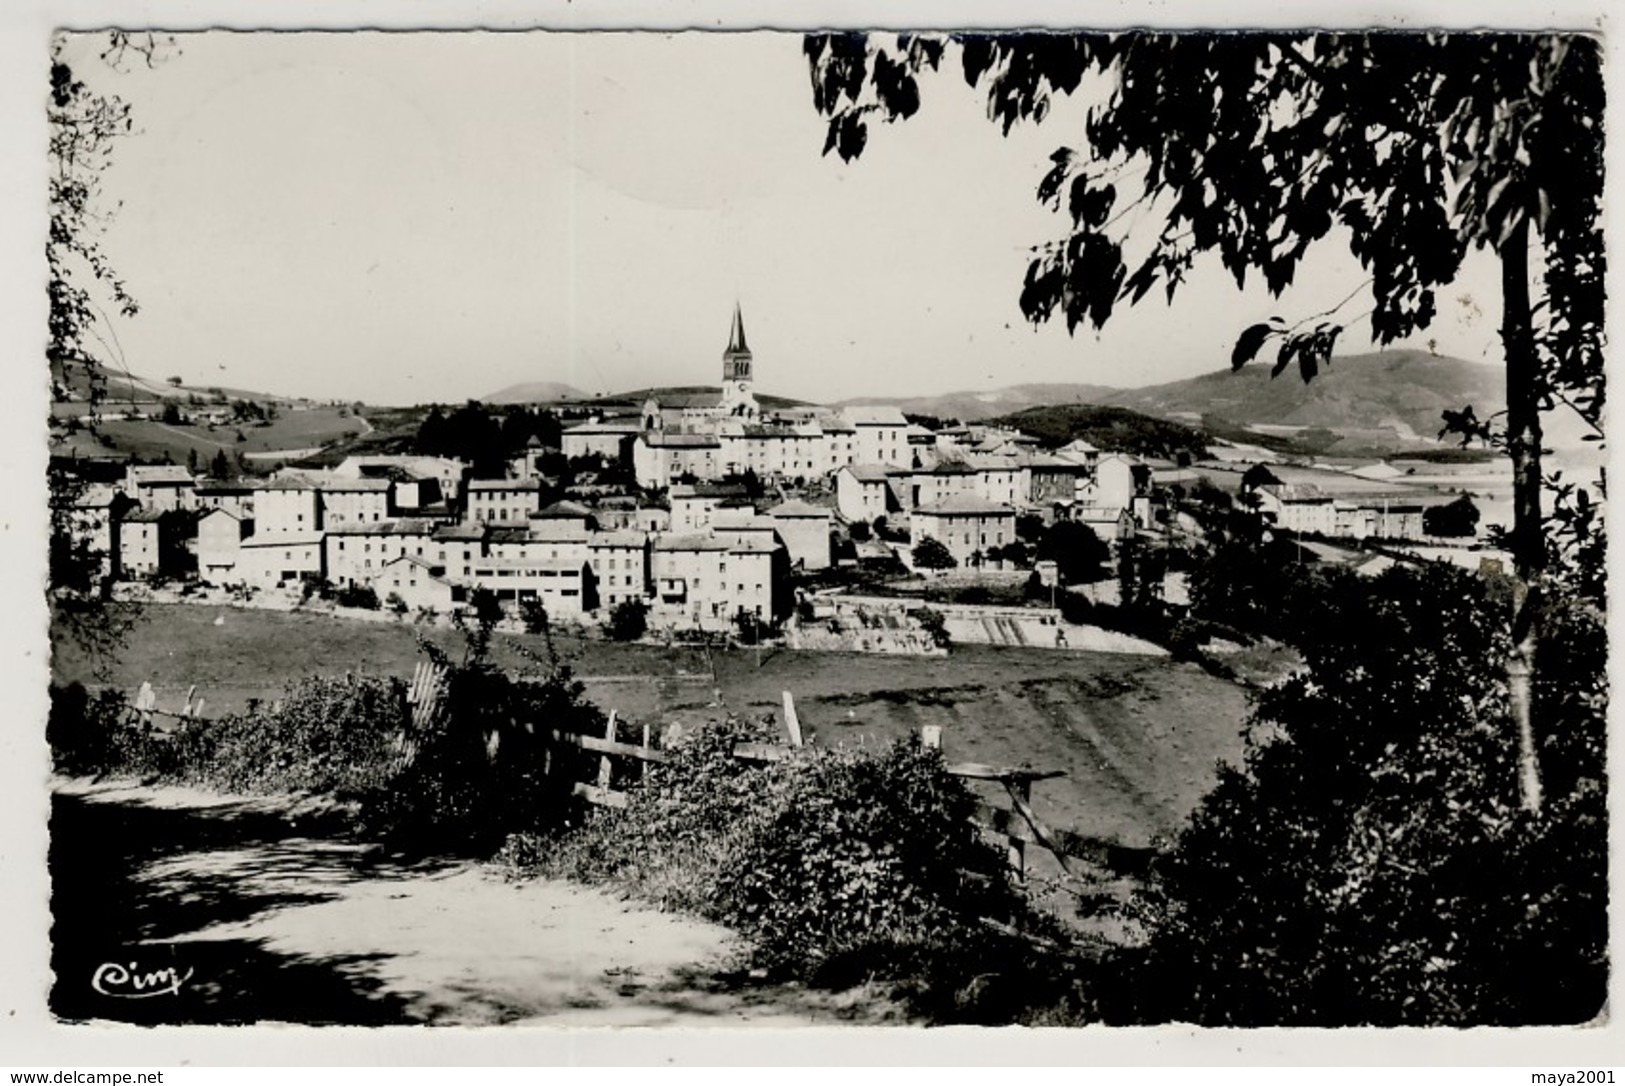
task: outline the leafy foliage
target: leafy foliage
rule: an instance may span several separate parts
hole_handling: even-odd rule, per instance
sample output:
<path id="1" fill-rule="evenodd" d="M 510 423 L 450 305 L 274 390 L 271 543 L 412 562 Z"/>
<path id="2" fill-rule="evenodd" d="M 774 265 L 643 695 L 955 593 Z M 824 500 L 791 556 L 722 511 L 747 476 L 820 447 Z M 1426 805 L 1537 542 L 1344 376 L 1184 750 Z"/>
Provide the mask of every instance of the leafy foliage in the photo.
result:
<path id="1" fill-rule="evenodd" d="M 1423 518 L 1424 530 L 1431 535 L 1446 537 L 1474 537 L 1477 533 L 1480 513 L 1470 496 L 1464 495 L 1447 504 L 1424 509 Z"/>
<path id="2" fill-rule="evenodd" d="M 931 608 L 923 607 L 911 611 L 910 615 L 931 638 L 933 645 L 939 648 L 948 648 L 951 644 L 951 636 L 946 627 L 943 613 Z"/>
<path id="3" fill-rule="evenodd" d="M 779 973 L 826 983 L 850 983 L 870 975 L 911 976 L 930 958 L 956 962 L 991 943 L 980 917 L 1018 917 L 1035 922 L 1007 878 L 1003 856 L 982 841 L 969 820 L 975 797 L 946 772 L 940 753 L 910 741 L 875 750 L 808 747 L 789 760 L 756 766 L 731 756 L 737 742 L 774 739 L 767 724 L 729 719 L 698 728 L 670 751 L 667 765 L 653 766 L 624 811 L 599 810 L 580 829 L 554 841 L 512 842 L 509 852 L 548 874 L 610 884 L 667 908 L 699 915 L 733 927 L 751 937 L 757 963 Z M 1005 961 L 988 969 L 989 976 L 1009 972 L 1020 958 L 1004 946 Z"/>
<path id="4" fill-rule="evenodd" d="M 825 153 L 862 154 L 869 118 L 903 119 L 920 109 L 919 74 L 940 64 L 945 48 L 957 45 L 967 83 L 986 92 L 988 117 L 1008 132 L 1019 121 L 1043 121 L 1054 97 L 1103 86 L 1073 146 L 1058 147 L 1037 187 L 1037 199 L 1058 215 L 1059 236 L 1035 246 L 1019 299 L 1027 319 L 1101 328 L 1120 304 L 1135 304 L 1160 284 L 1171 302 L 1201 254 L 1214 254 L 1240 287 L 1257 274 L 1277 297 L 1291 283 L 1308 248 L 1327 237 L 1346 238 L 1350 253 L 1370 272 L 1372 336 L 1384 345 L 1432 325 L 1437 289 L 1453 280 L 1470 248 L 1490 248 L 1501 258 L 1508 403 L 1506 447 L 1516 466 L 1514 552 L 1521 576 L 1537 576 L 1548 557 L 1541 536 L 1541 410 L 1567 404 L 1602 438 L 1603 372 L 1602 85 L 1600 40 L 1575 34 L 1143 33 L 952 35 L 928 50 L 846 35 L 809 35 L 805 43 L 817 109 L 829 119 Z M 1308 382 L 1326 365 L 1346 320 L 1338 315 L 1363 287 L 1334 307 L 1291 323 L 1278 315 L 1241 331 L 1232 354 L 1232 366 L 1243 367 L 1275 340 L 1272 375 L 1294 366 Z M 1535 239 L 1545 299 L 1528 298 L 1530 241 Z"/>
<path id="5" fill-rule="evenodd" d="M 409 755 L 388 788 L 371 794 L 363 814 L 364 827 L 406 850 L 490 855 L 508 834 L 548 828 L 565 817 L 577 767 L 577 752 L 553 739 L 552 732 L 602 732 L 602 714 L 583 697 L 583 687 L 562 667 L 540 681 L 515 680 L 481 658 L 448 669 L 443 709 L 423 732 L 407 736 Z"/>
<path id="6" fill-rule="evenodd" d="M 618 604 L 611 610 L 606 631 L 613 640 L 622 641 L 635 641 L 643 637 L 647 630 L 648 607 L 641 599 L 627 599 Z"/>
<path id="7" fill-rule="evenodd" d="M 1555 798 L 1541 817 L 1519 810 L 1516 784 L 1517 744 L 1505 710 L 1504 661 L 1511 646 L 1505 608 L 1483 581 L 1446 566 L 1391 570 L 1369 588 L 1357 580 L 1331 580 L 1317 596 L 1318 619 L 1297 637 L 1308 670 L 1261 695 L 1245 770 L 1226 769 L 1177 844 L 1148 903 L 1156 931 L 1127 1001 L 1112 1013 L 1137 1021 L 1185 1020 L 1210 1025 L 1291 1024 L 1513 1024 L 1586 1021 L 1601 1008 L 1606 988 L 1606 880 L 1602 753 L 1605 655 L 1601 622 L 1581 607 L 1552 616 L 1542 651 L 1566 660 L 1537 683 L 1537 715 L 1550 746 L 1566 752 L 1549 778 Z M 1515 961 L 1546 979 L 1531 986 Z"/>
<path id="8" fill-rule="evenodd" d="M 404 724 L 404 687 L 398 680 L 348 675 L 336 678 L 308 677 L 292 683 L 274 705 L 215 720 L 184 723 L 179 744 L 190 747 L 190 757 L 176 770 L 180 777 L 229 792 L 271 793 L 288 792 L 360 794 L 385 787 L 392 776 L 399 751 L 394 745 Z"/>
<path id="9" fill-rule="evenodd" d="M 1100 580 L 1105 575 L 1104 566 L 1110 559 L 1110 548 L 1089 526 L 1081 523 L 1062 520 L 1049 527 L 1038 542 L 1035 554 L 1037 560 L 1047 560 L 1056 562 L 1059 573 L 1067 584 L 1084 584 Z"/>
<path id="10" fill-rule="evenodd" d="M 935 537 L 925 536 L 915 545 L 912 552 L 913 562 L 917 568 L 933 570 L 951 569 L 958 565 L 958 561 L 945 545 Z"/>

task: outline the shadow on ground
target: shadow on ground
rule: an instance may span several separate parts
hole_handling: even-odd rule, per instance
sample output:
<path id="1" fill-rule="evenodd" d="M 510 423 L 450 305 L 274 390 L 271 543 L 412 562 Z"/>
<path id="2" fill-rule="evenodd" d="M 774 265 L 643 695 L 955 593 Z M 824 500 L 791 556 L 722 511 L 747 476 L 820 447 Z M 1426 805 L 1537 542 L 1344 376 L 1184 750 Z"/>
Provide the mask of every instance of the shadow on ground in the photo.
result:
<path id="1" fill-rule="evenodd" d="M 259 939 L 185 940 L 187 936 L 213 925 L 247 921 L 273 910 L 325 901 L 349 880 L 380 877 L 364 849 L 344 841 L 333 816 L 294 816 L 264 804 L 246 803 L 188 807 L 153 806 L 133 798 L 56 793 L 53 797 L 49 865 L 52 890 L 52 1013 L 66 1020 L 108 1020 L 142 1024 L 283 1022 L 373 1024 L 411 1021 L 403 1001 L 367 977 L 374 955 L 309 956 L 272 951 Z M 168 978 L 184 978 L 171 992 Z"/>

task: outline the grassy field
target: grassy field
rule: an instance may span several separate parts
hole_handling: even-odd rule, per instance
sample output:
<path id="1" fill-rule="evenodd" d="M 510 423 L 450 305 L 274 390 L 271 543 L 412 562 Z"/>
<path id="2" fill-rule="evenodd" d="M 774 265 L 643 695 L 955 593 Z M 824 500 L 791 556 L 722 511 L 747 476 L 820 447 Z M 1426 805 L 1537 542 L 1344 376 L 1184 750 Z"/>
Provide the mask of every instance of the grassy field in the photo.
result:
<path id="1" fill-rule="evenodd" d="M 742 649 L 706 654 L 699 650 L 560 638 L 557 646 L 599 704 L 660 731 L 669 723 L 694 724 L 729 710 L 754 715 L 778 711 L 784 690 L 792 691 L 804 731 L 830 745 L 879 743 L 939 724 L 949 759 L 1059 769 L 1067 776 L 1035 785 L 1033 799 L 1038 813 L 1058 826 L 1139 846 L 1175 831 L 1212 783 L 1218 760 L 1240 761 L 1246 694 L 1190 665 L 1157 658 L 964 646 L 941 658 L 904 658 Z M 52 668 L 59 681 L 105 682 L 133 694 L 143 680 L 153 682 L 161 708 L 179 707 L 191 683 L 206 700 L 208 715 L 240 709 L 250 697 L 270 700 L 292 679 L 309 674 L 364 673 L 409 676 L 419 656 L 418 635 L 457 653 L 462 641 L 455 631 L 276 612 L 184 605 L 151 605 L 123 652 L 98 677 L 85 653 L 74 644 L 57 644 Z M 524 654 L 542 655 L 540 637 L 498 635 L 493 652 L 499 665 L 516 670 L 540 666 Z"/>
<path id="2" fill-rule="evenodd" d="M 72 448 L 87 455 L 119 451 L 150 460 L 168 456 L 176 463 L 185 463 L 189 450 L 196 450 L 206 464 L 222 448 L 230 458 L 238 452 L 251 453 L 316 447 L 330 441 L 348 438 L 366 432 L 366 422 L 339 407 L 313 407 L 302 412 L 283 407 L 278 418 L 263 427 L 247 423 L 210 426 L 201 422 L 174 427 L 155 420 L 103 420 L 97 427 L 112 443 L 111 448 L 99 443 L 95 436 L 82 432 L 68 439 L 58 451 L 64 454 Z M 113 403 L 104 409 L 115 413 L 121 406 Z M 236 433 L 241 432 L 245 440 L 236 441 Z"/>

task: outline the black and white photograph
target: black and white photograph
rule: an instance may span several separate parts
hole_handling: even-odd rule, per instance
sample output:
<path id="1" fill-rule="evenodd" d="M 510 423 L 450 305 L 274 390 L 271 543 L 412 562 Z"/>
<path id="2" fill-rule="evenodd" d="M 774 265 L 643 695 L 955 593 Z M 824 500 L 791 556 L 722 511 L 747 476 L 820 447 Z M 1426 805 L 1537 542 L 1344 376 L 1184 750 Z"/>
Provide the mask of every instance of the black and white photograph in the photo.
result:
<path id="1" fill-rule="evenodd" d="M 1596 21 L 1489 31 L 1468 26 L 660 29 L 197 29 L 65 24 L 38 41 L 47 148 L 13 157 L 46 177 L 30 318 L 25 459 L 46 586 L 19 611 L 39 615 L 38 719 L 15 719 L 15 758 L 37 762 L 49 931 L 45 1014 L 60 1028 L 298 1025 L 869 1032 L 924 1027 L 1606 1027 L 1610 1014 L 1604 32 Z"/>

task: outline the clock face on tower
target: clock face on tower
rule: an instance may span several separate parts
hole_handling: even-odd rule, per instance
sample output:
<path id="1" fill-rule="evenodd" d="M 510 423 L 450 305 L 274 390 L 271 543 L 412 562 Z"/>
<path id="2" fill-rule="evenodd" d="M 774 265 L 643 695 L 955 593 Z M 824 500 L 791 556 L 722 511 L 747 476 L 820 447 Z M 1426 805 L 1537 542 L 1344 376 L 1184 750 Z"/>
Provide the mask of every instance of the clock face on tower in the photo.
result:
<path id="1" fill-rule="evenodd" d="M 736 390 L 742 393 L 746 391 L 747 383 L 743 381 L 738 381 L 735 386 Z"/>

